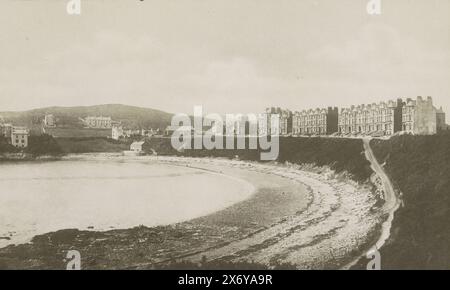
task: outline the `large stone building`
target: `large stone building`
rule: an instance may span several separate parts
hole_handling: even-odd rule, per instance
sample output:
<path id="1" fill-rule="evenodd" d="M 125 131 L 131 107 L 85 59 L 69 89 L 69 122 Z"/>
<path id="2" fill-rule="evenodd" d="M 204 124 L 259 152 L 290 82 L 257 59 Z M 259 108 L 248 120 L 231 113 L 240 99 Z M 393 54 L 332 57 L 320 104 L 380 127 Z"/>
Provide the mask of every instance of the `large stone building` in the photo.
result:
<path id="1" fill-rule="evenodd" d="M 111 138 L 115 140 L 119 140 L 120 138 L 124 136 L 124 131 L 122 126 L 113 126 L 112 129 Z"/>
<path id="2" fill-rule="evenodd" d="M 443 108 L 438 109 L 433 106 L 433 101 L 431 97 L 427 97 L 425 101 L 420 95 L 417 100 L 407 99 L 402 108 L 402 131 L 413 134 L 420 135 L 431 135 L 436 133 L 441 130 L 445 130 L 446 126 L 445 119 L 445 114 L 442 109 Z"/>
<path id="3" fill-rule="evenodd" d="M 280 135 L 285 136 L 291 134 L 292 134 L 292 126 L 293 116 L 291 111 L 282 109 L 278 107 L 277 108 L 273 107 L 266 109 L 267 123 L 267 130 L 265 127 L 264 129 L 259 131 L 260 136 L 261 135 L 265 135 L 265 133 L 269 134 L 270 135 Z M 274 130 L 278 129 L 278 132 L 272 131 L 271 130 L 271 119 L 272 115 L 276 115 L 276 113 L 279 117 L 279 128 L 272 129 Z"/>
<path id="4" fill-rule="evenodd" d="M 44 118 L 44 126 L 47 127 L 56 127 L 56 122 L 55 118 L 53 114 L 46 114 Z"/>
<path id="5" fill-rule="evenodd" d="M 342 108 L 339 117 L 339 133 L 344 134 L 350 134 L 357 135 L 359 134 L 377 136 L 391 135 L 401 130 L 402 122 L 402 109 L 403 103 L 400 98 L 396 101 L 381 102 L 377 104 L 376 103 L 365 105 L 352 106 L 349 108 Z"/>
<path id="6" fill-rule="evenodd" d="M 18 148 L 24 148 L 28 147 L 28 143 L 29 131 L 26 127 L 20 127 L 14 126 L 11 124 L 0 124 L 0 135 L 4 138 L 6 139 L 7 143 L 12 145 Z"/>
<path id="7" fill-rule="evenodd" d="M 304 110 L 300 112 L 294 112 L 293 116 L 292 135 L 330 135 L 334 133 L 338 132 L 338 116 L 339 112 L 337 107 L 333 108 L 331 107 L 327 107 L 329 108 Z"/>
<path id="8" fill-rule="evenodd" d="M 16 147 L 19 148 L 24 148 L 28 147 L 28 140 L 29 132 L 27 128 L 23 127 L 14 127 L 12 128 L 11 137 L 11 144 Z"/>
<path id="9" fill-rule="evenodd" d="M 265 110 L 268 117 L 268 125 L 270 125 L 270 116 L 277 113 L 280 117 L 279 135 L 292 135 L 296 136 L 305 135 L 331 135 L 337 132 L 342 136 L 372 136 L 376 137 L 387 136 L 391 136 L 398 132 L 421 135 L 428 135 L 435 134 L 440 131 L 449 129 L 446 120 L 445 114 L 442 108 L 438 109 L 433 106 L 433 101 L 430 96 L 425 100 L 419 96 L 417 100 L 407 99 L 404 102 L 401 98 L 384 102 L 369 104 L 364 104 L 341 109 L 329 107 L 329 108 L 304 110 L 300 112 L 291 113 L 291 111 L 278 108 L 269 108 Z M 264 127 L 259 132 L 264 134 Z"/>
<path id="10" fill-rule="evenodd" d="M 106 129 L 112 128 L 112 122 L 113 124 L 111 117 L 105 117 L 99 116 L 101 117 L 88 117 L 85 119 L 84 120 L 85 125 L 89 128 Z"/>

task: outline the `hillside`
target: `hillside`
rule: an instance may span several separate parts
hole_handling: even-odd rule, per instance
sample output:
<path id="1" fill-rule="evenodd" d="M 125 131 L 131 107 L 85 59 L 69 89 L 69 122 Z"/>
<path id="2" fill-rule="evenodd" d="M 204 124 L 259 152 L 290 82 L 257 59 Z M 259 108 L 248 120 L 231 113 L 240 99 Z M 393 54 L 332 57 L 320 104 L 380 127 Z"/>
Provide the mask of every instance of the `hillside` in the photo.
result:
<path id="1" fill-rule="evenodd" d="M 88 116 L 109 116 L 115 121 L 120 121 L 125 126 L 131 129 L 144 128 L 156 128 L 165 129 L 170 123 L 172 114 L 157 110 L 146 108 L 116 104 L 108 104 L 106 105 L 101 105 L 81 107 L 53 107 L 43 108 L 20 112 L 0 112 L 0 116 L 4 119 L 4 122 L 9 122 L 18 125 L 28 126 L 30 128 L 34 128 L 41 125 L 46 113 L 53 114 L 56 118 L 58 126 L 67 127 L 82 127 L 82 124 L 78 118 L 84 118 Z"/>
<path id="2" fill-rule="evenodd" d="M 432 136 L 399 136 L 387 141 L 373 140 L 371 145 L 380 163 L 385 163 L 385 169 L 393 182 L 401 191 L 403 195 L 404 206 L 396 212 L 391 233 L 391 240 L 381 249 L 382 269 L 450 269 L 450 133 Z"/>

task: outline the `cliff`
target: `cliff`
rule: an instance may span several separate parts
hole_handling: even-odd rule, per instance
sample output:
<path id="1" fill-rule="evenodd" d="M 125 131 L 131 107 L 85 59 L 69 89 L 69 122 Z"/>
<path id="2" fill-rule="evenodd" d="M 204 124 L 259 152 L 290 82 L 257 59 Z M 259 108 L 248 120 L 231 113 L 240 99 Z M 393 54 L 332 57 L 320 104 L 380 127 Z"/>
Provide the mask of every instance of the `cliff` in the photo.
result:
<path id="1" fill-rule="evenodd" d="M 430 136 L 398 136 L 386 141 L 372 140 L 371 146 L 380 163 L 385 163 L 384 167 L 394 184 L 402 192 L 404 204 L 395 214 L 390 240 L 381 251 L 382 269 L 450 269 L 450 263 L 450 134 Z"/>

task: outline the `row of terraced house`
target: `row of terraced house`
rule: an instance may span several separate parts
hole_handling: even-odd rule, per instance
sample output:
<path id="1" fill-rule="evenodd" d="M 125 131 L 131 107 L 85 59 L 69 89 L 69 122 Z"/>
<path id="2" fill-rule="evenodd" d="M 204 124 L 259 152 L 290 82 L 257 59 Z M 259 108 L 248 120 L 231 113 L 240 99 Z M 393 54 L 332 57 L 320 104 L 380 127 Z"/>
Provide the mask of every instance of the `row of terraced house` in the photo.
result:
<path id="1" fill-rule="evenodd" d="M 431 135 L 448 129 L 445 118 L 445 114 L 442 107 L 438 109 L 434 107 L 432 98 L 428 97 L 425 99 L 420 96 L 415 100 L 409 98 L 405 100 L 400 99 L 377 103 L 359 105 L 338 109 L 337 107 L 319 108 L 292 112 L 292 111 L 279 108 L 268 108 L 265 113 L 268 115 L 274 114 L 278 114 L 280 118 L 280 123 L 279 134 L 284 135 L 301 136 L 305 135 L 309 136 L 314 135 L 364 136 L 390 136 L 398 132 L 402 132 L 419 135 Z"/>

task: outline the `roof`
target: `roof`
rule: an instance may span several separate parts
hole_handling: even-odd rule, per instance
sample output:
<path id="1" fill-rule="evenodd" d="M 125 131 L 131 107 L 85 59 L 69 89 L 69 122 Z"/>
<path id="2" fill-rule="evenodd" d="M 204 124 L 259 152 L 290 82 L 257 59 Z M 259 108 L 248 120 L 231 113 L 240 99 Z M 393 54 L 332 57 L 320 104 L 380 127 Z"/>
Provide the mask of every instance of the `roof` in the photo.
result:
<path id="1" fill-rule="evenodd" d="M 28 134 L 29 132 L 27 128 L 19 127 L 13 127 L 12 132 L 14 134 Z"/>
<path id="2" fill-rule="evenodd" d="M 140 141 L 138 142 L 134 142 L 130 145 L 133 146 L 141 146 L 146 142 L 144 141 Z"/>

